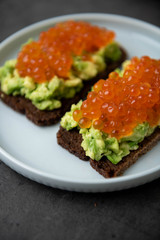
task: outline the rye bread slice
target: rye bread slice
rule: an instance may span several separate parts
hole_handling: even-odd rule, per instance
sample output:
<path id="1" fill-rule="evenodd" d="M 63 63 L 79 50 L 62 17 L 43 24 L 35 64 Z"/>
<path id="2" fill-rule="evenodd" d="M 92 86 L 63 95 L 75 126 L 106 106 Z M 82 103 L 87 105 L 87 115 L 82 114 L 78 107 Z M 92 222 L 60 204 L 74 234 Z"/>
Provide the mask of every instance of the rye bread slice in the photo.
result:
<path id="1" fill-rule="evenodd" d="M 80 99 L 84 99 L 89 91 L 90 91 L 92 85 L 100 79 L 103 78 L 107 78 L 108 74 L 116 68 L 121 65 L 121 64 L 126 58 L 126 54 L 125 50 L 121 48 L 122 56 L 121 54 L 121 58 L 119 61 L 112 63 L 107 64 L 107 68 L 104 72 L 99 74 L 94 78 L 88 81 L 84 81 L 84 86 L 80 92 L 76 94 L 73 98 L 69 99 L 61 99 L 62 104 L 61 108 L 50 111 L 43 110 L 43 111 L 38 109 L 33 105 L 31 101 L 21 96 L 16 96 L 8 95 L 4 94 L 0 89 L 0 96 L 1 100 L 9 106 L 16 111 L 27 115 L 25 116 L 37 125 L 41 126 L 45 126 L 50 125 L 57 123 L 64 114 L 67 110 L 68 111 L 73 103 L 77 103 Z"/>
<path id="2" fill-rule="evenodd" d="M 150 136 L 144 139 L 144 141 L 139 144 L 139 148 L 137 150 L 131 151 L 129 155 L 123 158 L 123 160 L 119 162 L 119 163 L 115 165 L 110 162 L 106 157 L 103 157 L 100 161 L 96 161 L 91 159 L 85 155 L 85 152 L 81 146 L 82 138 L 81 134 L 79 134 L 78 130 L 75 128 L 70 131 L 65 130 L 64 128 L 60 127 L 60 128 L 57 134 L 57 140 L 58 144 L 81 159 L 87 161 L 89 160 L 91 165 L 95 170 L 106 178 L 110 178 L 119 176 L 123 174 L 126 169 L 127 169 L 133 164 L 137 161 L 140 156 L 146 153 L 154 147 L 159 140 L 160 142 L 160 128 L 157 128 L 154 133 Z"/>

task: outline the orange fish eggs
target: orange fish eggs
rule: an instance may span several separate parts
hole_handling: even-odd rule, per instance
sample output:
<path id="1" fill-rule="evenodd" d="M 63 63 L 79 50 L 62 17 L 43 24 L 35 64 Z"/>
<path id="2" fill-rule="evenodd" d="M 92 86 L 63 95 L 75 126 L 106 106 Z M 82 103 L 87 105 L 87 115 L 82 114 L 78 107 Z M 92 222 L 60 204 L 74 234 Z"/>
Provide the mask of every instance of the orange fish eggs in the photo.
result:
<path id="1" fill-rule="evenodd" d="M 84 61 L 90 59 L 90 53 L 96 51 L 100 48 L 105 46 L 112 42 L 115 37 L 115 33 L 106 29 L 94 26 L 86 22 L 81 21 L 77 22 L 73 21 L 65 21 L 67 22 L 60 23 L 51 28 L 47 31 L 41 33 L 39 38 L 37 42 L 32 42 L 24 46 L 18 55 L 17 63 L 16 67 L 21 77 L 29 76 L 33 78 L 35 82 L 39 83 L 44 82 L 51 79 L 55 75 L 59 76 L 57 77 L 67 78 L 71 69 L 73 61 L 73 56 L 77 55 L 82 56 Z"/>
<path id="2" fill-rule="evenodd" d="M 80 119 L 78 123 L 81 128 L 90 128 L 91 124 L 92 123 L 90 119 L 84 117 Z"/>
<path id="3" fill-rule="evenodd" d="M 160 60 L 151 59 L 151 58 L 145 56 L 141 58 L 136 57 L 132 58 L 130 64 L 126 66 L 123 76 L 121 77 L 115 72 L 109 74 L 109 78 L 106 80 L 100 80 L 93 86 L 93 91 L 89 93 L 86 100 L 82 103 L 79 114 L 82 114 L 82 118 L 78 119 L 79 126 L 83 128 L 87 128 L 92 125 L 95 129 L 98 129 L 118 139 L 124 136 L 131 134 L 134 128 L 139 124 L 147 121 L 151 126 L 157 125 L 160 121 Z"/>

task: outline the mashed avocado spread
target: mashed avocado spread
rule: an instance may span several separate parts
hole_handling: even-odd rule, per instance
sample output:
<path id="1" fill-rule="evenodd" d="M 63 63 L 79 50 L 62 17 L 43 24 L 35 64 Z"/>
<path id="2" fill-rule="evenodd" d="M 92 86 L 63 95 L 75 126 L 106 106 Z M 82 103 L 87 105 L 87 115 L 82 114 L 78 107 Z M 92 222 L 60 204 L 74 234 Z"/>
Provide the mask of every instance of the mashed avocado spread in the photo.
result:
<path id="1" fill-rule="evenodd" d="M 67 130 L 68 131 L 76 127 L 78 128 L 79 132 L 82 136 L 83 140 L 81 145 L 86 153 L 86 156 L 88 156 L 92 159 L 99 161 L 103 156 L 107 157 L 113 164 L 117 164 L 118 162 L 122 160 L 123 157 L 129 154 L 131 150 L 135 150 L 138 149 L 138 143 L 140 143 L 146 137 L 152 134 L 155 128 L 150 127 L 148 123 L 146 122 L 138 125 L 134 130 L 132 135 L 124 137 L 119 140 L 113 137 L 111 137 L 105 133 L 93 128 L 94 127 L 88 128 L 90 129 L 83 128 L 80 129 L 77 122 L 73 119 L 72 115 L 74 110 L 80 109 L 82 102 L 81 100 L 77 105 L 73 104 L 70 112 L 67 112 L 61 120 L 61 126 Z"/>
<path id="2" fill-rule="evenodd" d="M 91 61 L 85 61 L 79 56 L 74 57 L 74 62 L 70 74 L 70 76 L 67 80 L 59 77 L 55 76 L 49 81 L 42 83 L 35 83 L 33 79 L 29 77 L 20 77 L 16 68 L 16 59 L 7 61 L 0 69 L 0 80 L 1 90 L 6 94 L 15 96 L 20 95 L 32 101 L 32 102 L 38 109 L 43 110 L 52 110 L 61 107 L 61 98 L 71 98 L 75 96 L 75 94 L 81 90 L 83 86 L 83 81 L 88 80 L 96 76 L 100 72 L 104 70 L 107 66 L 107 62 L 116 61 L 120 58 L 121 54 L 118 44 L 114 42 L 110 44 L 106 47 L 102 48 L 91 56 Z"/>
<path id="3" fill-rule="evenodd" d="M 82 138 L 83 140 L 81 144 L 86 154 L 86 156 L 88 156 L 92 159 L 98 161 L 104 156 L 108 158 L 113 164 L 117 164 L 118 162 L 122 160 L 123 157 L 129 154 L 131 150 L 135 150 L 139 148 L 138 144 L 144 140 L 144 138 L 152 134 L 155 129 L 155 127 L 151 127 L 148 122 L 145 122 L 138 125 L 137 126 L 133 131 L 132 135 L 127 136 L 122 138 L 118 140 L 114 137 L 112 137 L 105 133 L 99 130 L 92 127 L 87 129 L 88 128 L 81 128 L 79 127 L 77 122 L 73 119 L 72 115 L 74 111 L 80 109 L 81 105 L 82 105 L 82 101 L 80 101 L 77 105 L 73 104 L 70 112 L 67 112 L 61 120 L 61 126 L 67 130 L 68 131 L 76 127 L 79 131 L 80 134 L 82 134 Z M 126 61 L 123 65 L 123 69 L 121 70 L 117 69 L 116 71 L 120 74 L 123 74 L 124 68 L 129 62 L 130 61 Z"/>

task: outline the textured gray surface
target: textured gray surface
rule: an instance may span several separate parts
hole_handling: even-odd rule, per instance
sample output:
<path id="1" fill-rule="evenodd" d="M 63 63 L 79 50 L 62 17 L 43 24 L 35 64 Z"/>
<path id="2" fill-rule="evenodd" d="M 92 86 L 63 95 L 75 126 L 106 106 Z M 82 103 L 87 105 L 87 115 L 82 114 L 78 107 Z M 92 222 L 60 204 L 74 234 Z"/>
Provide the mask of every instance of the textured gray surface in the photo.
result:
<path id="1" fill-rule="evenodd" d="M 160 183 L 159 179 L 143 186 L 128 190 L 113 193 L 93 194 L 89 194 L 69 192 L 50 188 L 36 183 L 25 178 L 13 171 L 0 161 L 0 239 L 4 240 L 8 240 L 12 239 L 17 240 L 62 239 L 70 240 L 71 239 L 79 240 L 92 239 L 125 239 L 160 239 L 160 193 L 159 189 Z M 138 18 L 159 26 L 160 24 L 160 17 L 159 12 L 160 8 L 158 0 L 150 1 L 143 0 L 139 1 L 124 0 L 114 1 L 100 0 L 98 1 L 84 0 L 79 1 L 75 0 L 68 1 L 62 0 L 57 1 L 45 0 L 28 1 L 20 0 L 0 0 L 0 21 L 1 25 L 0 34 L 0 41 L 16 31 L 32 23 L 43 19 L 65 14 L 84 12 L 99 12 L 119 14 Z"/>

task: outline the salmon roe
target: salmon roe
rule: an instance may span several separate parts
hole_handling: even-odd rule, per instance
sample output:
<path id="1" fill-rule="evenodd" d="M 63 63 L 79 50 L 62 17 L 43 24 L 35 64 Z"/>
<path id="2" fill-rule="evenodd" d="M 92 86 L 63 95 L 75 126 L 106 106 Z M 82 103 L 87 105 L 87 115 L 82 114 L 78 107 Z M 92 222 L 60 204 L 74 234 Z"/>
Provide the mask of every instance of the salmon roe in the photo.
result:
<path id="1" fill-rule="evenodd" d="M 24 46 L 18 55 L 17 63 L 16 67 L 21 77 L 29 76 L 33 78 L 35 82 L 43 82 L 51 79 L 55 75 L 63 78 L 67 78 L 73 62 L 73 56 L 77 55 L 82 57 L 84 61 L 90 59 L 89 53 L 96 51 L 100 48 L 107 45 L 112 42 L 115 37 L 115 33 L 104 28 L 101 28 L 82 21 L 76 22 L 72 20 L 66 22 L 60 23 L 51 28 L 47 31 L 41 33 L 39 38 L 37 42 L 32 42 Z"/>
<path id="2" fill-rule="evenodd" d="M 124 73 L 121 78 L 118 73 L 114 72 L 110 73 L 108 80 L 100 80 L 93 86 L 93 91 L 88 94 L 87 99 L 83 102 L 79 111 L 76 117 L 75 121 L 80 122 L 83 118 L 83 124 L 82 128 L 88 128 L 88 122 L 91 122 L 90 125 L 92 124 L 95 129 L 99 129 L 108 134 L 119 139 L 124 136 L 132 134 L 134 128 L 139 124 L 144 122 L 148 122 L 151 126 L 155 126 L 159 124 L 160 120 L 160 60 L 155 60 L 150 58 L 144 55 L 141 59 L 135 57 L 131 59 L 131 63 L 126 66 Z M 75 113 L 73 111 L 73 118 Z"/>

